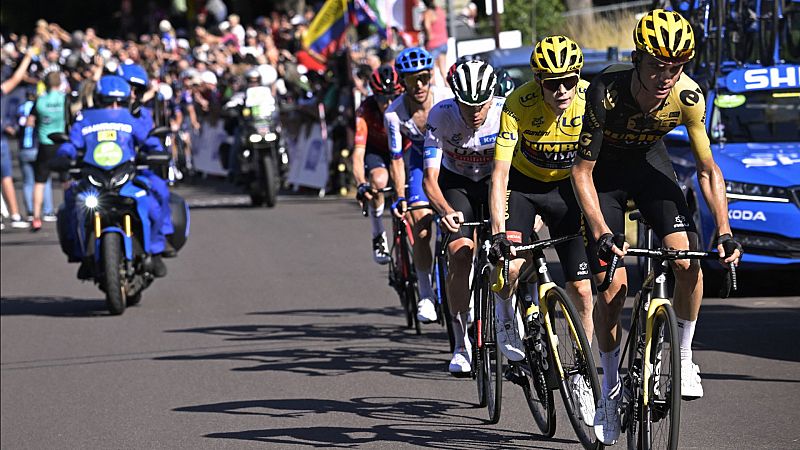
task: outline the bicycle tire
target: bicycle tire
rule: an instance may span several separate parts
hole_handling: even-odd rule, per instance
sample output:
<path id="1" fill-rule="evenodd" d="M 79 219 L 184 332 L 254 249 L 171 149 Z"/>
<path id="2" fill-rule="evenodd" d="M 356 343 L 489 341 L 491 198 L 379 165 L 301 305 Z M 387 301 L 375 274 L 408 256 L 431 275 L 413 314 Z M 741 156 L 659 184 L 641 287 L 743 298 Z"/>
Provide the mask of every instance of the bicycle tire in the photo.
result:
<path id="1" fill-rule="evenodd" d="M 488 379 L 489 374 L 489 366 L 490 362 L 488 350 L 485 340 L 488 314 L 488 297 L 483 294 L 483 283 L 480 282 L 480 276 L 476 273 L 473 279 L 473 290 L 475 294 L 476 301 L 475 334 L 473 341 L 473 352 L 474 368 L 478 397 L 478 406 L 482 407 L 486 407 L 489 401 L 489 389 L 486 387 L 490 384 Z"/>
<path id="2" fill-rule="evenodd" d="M 575 383 L 579 382 L 575 377 L 581 376 L 589 386 L 593 399 L 590 409 L 594 410 L 601 394 L 597 373 L 591 348 L 576 309 L 563 289 L 557 286 L 548 290 L 544 297 L 548 307 L 548 317 L 552 331 L 557 338 L 557 346 L 550 354 L 554 372 L 559 375 L 559 388 L 567 415 L 579 441 L 588 450 L 595 450 L 602 447 L 594 432 L 593 421 L 584 421 L 576 391 Z"/>
<path id="3" fill-rule="evenodd" d="M 489 416 L 489 422 L 493 424 L 497 423 L 501 417 L 502 397 L 503 369 L 503 355 L 497 346 L 494 296 L 490 294 L 490 286 L 492 282 L 488 275 L 484 275 L 482 294 L 486 299 L 488 313 L 485 320 L 483 329 L 485 330 L 483 340 L 484 347 L 487 348 L 489 376 L 487 378 L 488 383 L 485 386 L 488 392 L 487 399 L 487 405 Z"/>
<path id="4" fill-rule="evenodd" d="M 522 386 L 528 407 L 537 426 L 542 434 L 549 438 L 555 436 L 556 426 L 556 418 L 553 391 L 548 387 L 546 370 L 541 365 L 540 356 L 533 347 L 533 341 L 529 337 L 531 332 L 529 324 L 525 324 L 526 337 L 523 341 L 526 355 L 526 361 L 528 369 L 525 373 L 528 382 Z M 542 339 L 543 351 L 549 352 L 549 346 Z M 545 326 L 539 322 L 540 328 Z"/>
<path id="5" fill-rule="evenodd" d="M 677 321 L 673 308 L 668 303 L 657 307 L 653 316 L 653 337 L 650 343 L 650 355 L 649 364 L 652 368 L 649 379 L 643 380 L 644 386 L 648 393 L 648 404 L 641 405 L 638 439 L 640 448 L 644 450 L 659 449 L 678 449 L 681 398 L 680 385 L 680 374 L 681 368 Z M 669 368 L 670 374 L 664 375 L 664 367 Z"/>
<path id="6" fill-rule="evenodd" d="M 438 293 L 440 310 L 439 320 L 442 320 L 447 332 L 451 354 L 455 349 L 455 338 L 453 328 L 453 317 L 449 307 L 446 287 L 447 267 L 446 257 L 441 256 L 437 256 L 435 260 L 436 267 L 434 272 L 436 275 L 437 289 L 434 291 Z"/>
<path id="7" fill-rule="evenodd" d="M 627 355 L 627 372 L 622 379 L 624 391 L 628 396 L 628 401 L 623 410 L 622 422 L 626 433 L 627 441 L 627 446 L 629 450 L 638 450 L 638 435 L 640 416 L 640 400 L 641 396 L 640 387 L 638 383 L 634 385 L 634 381 L 633 377 L 635 374 L 638 380 L 641 376 L 640 371 L 641 361 L 636 359 L 640 358 L 639 346 L 641 323 L 641 314 L 640 305 L 641 297 L 637 297 L 632 307 L 631 323 L 628 335 L 632 340 L 630 346 L 625 348 Z M 639 295 L 642 295 L 641 290 Z"/>

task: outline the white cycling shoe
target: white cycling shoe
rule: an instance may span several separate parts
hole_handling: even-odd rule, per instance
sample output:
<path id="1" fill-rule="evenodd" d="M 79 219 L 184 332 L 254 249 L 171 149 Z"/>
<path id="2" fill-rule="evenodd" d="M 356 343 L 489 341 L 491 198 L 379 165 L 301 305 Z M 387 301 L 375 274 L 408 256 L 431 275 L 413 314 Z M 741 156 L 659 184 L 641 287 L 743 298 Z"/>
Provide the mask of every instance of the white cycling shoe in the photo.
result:
<path id="1" fill-rule="evenodd" d="M 570 377 L 570 386 L 579 404 L 579 410 L 583 420 L 587 426 L 594 426 L 595 412 L 596 407 L 592 390 L 585 378 L 582 374 L 577 374 Z"/>
<path id="2" fill-rule="evenodd" d="M 685 362 L 681 361 L 681 395 L 683 399 L 688 400 L 698 399 L 703 397 L 704 393 L 699 373 L 700 371 L 699 366 L 690 361 Z"/>
<path id="3" fill-rule="evenodd" d="M 497 329 L 496 335 L 497 339 L 497 346 L 509 361 L 520 361 L 525 359 L 525 355 L 521 338 L 520 338 L 516 324 L 514 320 L 509 320 L 502 322 L 497 321 L 496 325 Z"/>
<path id="4" fill-rule="evenodd" d="M 417 318 L 420 322 L 425 323 L 429 323 L 437 321 L 437 316 L 435 308 L 432 299 L 428 298 L 422 298 L 417 305 L 418 312 L 417 313 Z"/>

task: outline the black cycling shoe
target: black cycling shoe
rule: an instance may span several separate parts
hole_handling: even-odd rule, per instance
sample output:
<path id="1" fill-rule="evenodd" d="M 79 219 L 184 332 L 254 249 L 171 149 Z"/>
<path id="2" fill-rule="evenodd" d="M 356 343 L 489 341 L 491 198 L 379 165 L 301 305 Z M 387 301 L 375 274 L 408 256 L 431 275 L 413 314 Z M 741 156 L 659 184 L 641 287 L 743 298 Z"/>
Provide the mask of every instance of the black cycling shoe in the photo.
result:
<path id="1" fill-rule="evenodd" d="M 151 260 L 151 267 L 152 273 L 155 278 L 161 278 L 166 276 L 167 272 L 167 268 L 162 259 L 161 253 L 157 255 L 152 255 Z"/>
<path id="2" fill-rule="evenodd" d="M 177 256 L 177 252 L 173 246 L 168 242 L 167 241 L 164 251 L 160 255 L 164 258 L 173 258 Z"/>

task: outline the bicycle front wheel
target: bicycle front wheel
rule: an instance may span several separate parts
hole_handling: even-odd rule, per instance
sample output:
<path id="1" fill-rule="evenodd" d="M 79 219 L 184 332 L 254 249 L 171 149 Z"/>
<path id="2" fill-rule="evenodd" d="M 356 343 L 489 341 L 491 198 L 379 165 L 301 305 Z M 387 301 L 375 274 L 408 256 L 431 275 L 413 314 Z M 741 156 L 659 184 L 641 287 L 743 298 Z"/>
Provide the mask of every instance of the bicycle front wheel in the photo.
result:
<path id="1" fill-rule="evenodd" d="M 483 398 L 489 414 L 489 422 L 493 424 L 499 422 L 502 402 L 502 354 L 497 346 L 494 296 L 490 294 L 490 278 L 486 275 L 481 275 L 479 286 L 477 291 L 479 303 L 482 307 L 481 322 L 481 330 L 480 363 L 478 377 L 478 386 L 484 390 Z"/>
<path id="2" fill-rule="evenodd" d="M 642 401 L 639 429 L 639 443 L 642 450 L 659 449 L 674 449 L 678 448 L 681 400 L 680 381 L 681 364 L 676 315 L 670 304 L 663 304 L 658 306 L 652 319 L 652 337 L 645 347 L 650 350 L 646 363 L 649 368 L 644 384 L 648 396 L 647 401 Z"/>
<path id="3" fill-rule="evenodd" d="M 556 419 L 553 392 L 547 384 L 547 374 L 550 369 L 548 356 L 549 347 L 544 340 L 543 323 L 537 318 L 526 323 L 524 345 L 527 367 L 522 368 L 527 379 L 521 385 L 527 403 L 535 422 L 541 433 L 547 437 L 554 436 L 556 429 Z"/>
<path id="4" fill-rule="evenodd" d="M 563 289 L 555 286 L 544 295 L 548 306 L 548 320 L 556 345 L 551 354 L 555 372 L 559 378 L 559 389 L 571 424 L 581 444 L 587 449 L 596 449 L 601 446 L 593 430 L 595 406 L 600 397 L 600 387 L 591 349 L 577 311 Z"/>

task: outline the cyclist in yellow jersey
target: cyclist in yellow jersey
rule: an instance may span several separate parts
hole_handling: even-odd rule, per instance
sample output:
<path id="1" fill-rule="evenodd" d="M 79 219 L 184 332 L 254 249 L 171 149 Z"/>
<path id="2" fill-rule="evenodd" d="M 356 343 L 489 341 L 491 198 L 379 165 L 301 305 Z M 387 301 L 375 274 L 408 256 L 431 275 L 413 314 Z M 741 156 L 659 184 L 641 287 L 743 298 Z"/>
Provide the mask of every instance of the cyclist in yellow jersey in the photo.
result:
<path id="1" fill-rule="evenodd" d="M 613 233 L 623 233 L 627 200 L 632 199 L 665 247 L 677 249 L 697 249 L 698 241 L 692 218 L 661 137 L 681 123 L 687 127 L 695 159 L 699 184 L 717 225 L 720 254 L 724 255 L 722 242 L 731 241 L 738 249 L 724 258 L 724 262 L 738 262 L 742 248 L 733 239 L 728 221 L 724 179 L 712 156 L 705 128 L 705 100 L 697 84 L 683 73 L 683 65 L 694 56 L 694 35 L 690 24 L 676 12 L 655 9 L 641 18 L 634 32 L 635 51 L 632 56 L 634 67 L 612 66 L 595 78 L 587 91 L 586 109 L 578 157 L 572 169 L 572 182 L 591 231 L 586 233 L 591 255 L 590 262 L 598 284 L 605 277 L 599 259 L 608 260 L 614 253 L 623 257 L 627 244 L 621 249 L 613 245 Z M 627 294 L 627 280 L 624 268 L 614 275 L 612 287 L 598 295 L 595 320 L 603 377 L 602 396 L 597 406 L 594 428 L 598 439 L 608 446 L 614 444 L 620 433 L 620 403 L 622 395 L 617 372 L 620 355 L 619 317 Z M 674 305 L 678 321 L 681 358 L 681 393 L 684 398 L 698 398 L 703 396 L 698 367 L 692 362 L 691 343 L 703 293 L 702 274 L 697 260 L 679 260 L 672 263 L 675 276 Z"/>
<path id="2" fill-rule="evenodd" d="M 514 294 L 523 258 L 513 258 L 509 249 L 511 243 L 522 244 L 531 240 L 536 214 L 541 215 L 553 237 L 580 233 L 582 226 L 581 214 L 569 179 L 570 171 L 577 149 L 585 103 L 584 96 L 588 83 L 580 78 L 583 56 L 578 44 L 564 36 L 551 36 L 537 43 L 531 56 L 531 64 L 536 77 L 508 95 L 502 113 L 495 148 L 495 158 L 491 181 L 490 204 L 493 237 L 490 259 L 512 258 L 509 269 L 509 279 L 504 289 L 496 295 L 497 336 L 499 349 L 511 360 L 523 360 L 524 354 L 514 317 Z M 555 246 L 567 281 L 566 290 L 575 303 L 588 337 L 592 335 L 592 297 L 589 267 L 585 248 L 582 239 L 574 239 Z M 579 389 L 582 415 L 588 426 L 593 422 L 594 400 L 587 383 L 578 375 L 573 381 Z"/>

